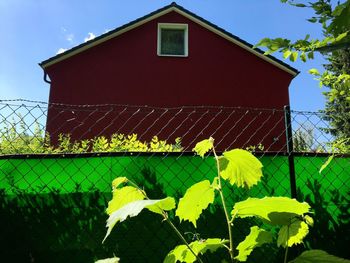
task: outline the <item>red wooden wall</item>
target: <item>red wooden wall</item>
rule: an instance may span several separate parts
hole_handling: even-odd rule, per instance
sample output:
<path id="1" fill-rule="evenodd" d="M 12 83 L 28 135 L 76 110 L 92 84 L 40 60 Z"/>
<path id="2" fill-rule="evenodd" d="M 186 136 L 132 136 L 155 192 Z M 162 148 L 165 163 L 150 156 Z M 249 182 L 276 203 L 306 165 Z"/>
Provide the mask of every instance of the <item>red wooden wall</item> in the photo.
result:
<path id="1" fill-rule="evenodd" d="M 112 39 L 50 66 L 45 69 L 51 80 L 49 103 L 78 104 L 114 104 L 145 105 L 157 107 L 174 107 L 186 105 L 200 105 L 278 109 L 282 110 L 284 105 L 289 105 L 288 88 L 293 76 L 238 46 L 204 28 L 175 12 L 171 12 Z M 49 111 L 47 129 L 50 134 L 67 133 L 73 133 L 73 138 L 86 137 L 93 137 L 104 130 L 104 135 L 108 135 L 120 129 L 120 124 L 110 125 L 111 120 L 116 117 L 106 118 L 96 123 L 97 115 L 93 118 L 76 117 L 76 122 L 67 123 L 68 114 L 62 114 L 53 106 Z M 157 23 L 188 23 L 189 57 L 162 57 L 157 55 Z M 260 127 L 261 131 L 255 140 L 251 138 L 252 143 L 263 139 L 266 144 L 270 144 L 284 128 L 284 123 L 277 123 L 281 117 L 280 113 L 269 121 L 268 126 L 262 128 L 258 123 L 246 130 L 247 138 Z M 139 134 L 144 134 L 142 139 L 148 140 L 152 136 L 151 131 L 143 133 L 149 129 L 149 124 L 145 124 L 133 131 Z M 277 150 L 284 146 L 284 136 L 280 136 L 280 141 L 270 150 Z M 130 133 L 132 126 L 122 128 L 119 132 Z M 236 142 L 236 146 L 247 144 L 243 140 Z M 166 138 L 169 131 L 165 129 L 161 135 Z M 224 117 L 220 117 L 216 123 L 222 123 Z M 233 139 L 237 132 L 233 132 L 229 137 Z M 77 123 L 83 123 L 77 128 L 73 128 Z M 204 137 L 211 132 L 203 132 Z M 182 134 L 174 134 L 174 138 Z M 240 126 L 245 126 L 243 121 Z M 266 139 L 266 133 L 270 134 Z"/>

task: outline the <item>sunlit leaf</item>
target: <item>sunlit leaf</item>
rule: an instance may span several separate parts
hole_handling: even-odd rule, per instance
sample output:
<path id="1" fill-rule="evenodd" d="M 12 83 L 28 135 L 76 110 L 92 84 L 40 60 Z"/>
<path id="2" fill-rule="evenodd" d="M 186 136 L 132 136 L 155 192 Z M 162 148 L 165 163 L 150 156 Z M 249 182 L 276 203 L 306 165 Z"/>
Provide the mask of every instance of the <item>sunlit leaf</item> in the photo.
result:
<path id="1" fill-rule="evenodd" d="M 172 197 L 168 197 L 160 200 L 138 200 L 127 204 L 112 213 L 107 220 L 106 228 L 108 228 L 107 233 L 103 241 L 108 237 L 116 223 L 121 222 L 125 220 L 129 217 L 134 217 L 138 215 L 144 208 L 148 208 L 151 212 L 160 213 L 161 209 L 166 210 L 170 210 L 175 208 L 175 201 Z"/>
<path id="2" fill-rule="evenodd" d="M 146 208 L 151 211 L 155 213 L 162 214 L 163 211 L 169 211 L 175 208 L 176 206 L 175 199 L 171 197 L 167 197 L 167 198 L 160 200 L 160 202 L 158 202 L 152 205 L 148 205 Z"/>
<path id="3" fill-rule="evenodd" d="M 303 253 L 293 260 L 288 262 L 291 263 L 350 263 L 350 260 L 346 259 L 345 259 L 331 255 L 324 251 L 320 250 L 307 250 L 309 251 L 304 251 Z"/>
<path id="4" fill-rule="evenodd" d="M 305 52 L 302 52 L 300 56 L 300 59 L 304 62 L 306 62 L 307 61 Z"/>
<path id="5" fill-rule="evenodd" d="M 335 16 L 333 20 L 327 29 L 327 31 L 332 33 L 335 35 L 341 34 L 342 33 L 350 28 L 350 15 L 349 17 L 350 9 L 350 3 L 349 1 L 345 1 L 344 3 L 338 5 L 333 12 Z"/>
<path id="6" fill-rule="evenodd" d="M 239 251 L 239 254 L 234 258 L 240 261 L 246 261 L 248 256 L 250 255 L 254 248 L 262 246 L 263 244 L 272 242 L 272 237 L 271 233 L 267 231 L 256 226 L 254 226 L 250 228 L 250 232 L 248 236 L 237 246 L 237 250 Z"/>
<path id="7" fill-rule="evenodd" d="M 198 142 L 193 150 L 200 156 L 203 158 L 205 153 L 206 153 L 211 150 L 213 146 L 214 140 L 211 136 L 209 139 L 206 139 L 200 142 Z"/>
<path id="8" fill-rule="evenodd" d="M 212 239 L 201 240 L 195 241 L 189 244 L 192 250 L 196 255 L 203 254 L 208 251 L 213 252 L 222 247 L 224 247 L 225 243 L 226 243 L 230 242 L 228 240 L 224 240 L 217 238 L 210 238 Z M 191 263 L 195 262 L 196 258 L 186 245 L 179 245 L 173 250 L 169 252 L 164 261 L 164 263 L 175 263 L 179 261 L 182 262 Z"/>
<path id="9" fill-rule="evenodd" d="M 348 34 L 348 32 L 345 32 L 340 34 L 336 37 L 335 41 L 339 41 L 346 37 Z"/>
<path id="10" fill-rule="evenodd" d="M 296 244 L 300 244 L 308 233 L 309 231 L 308 225 L 303 221 L 296 219 L 290 225 L 286 225 L 282 226 L 278 234 L 277 245 L 280 246 L 286 247 L 286 246 L 290 247 Z"/>
<path id="11" fill-rule="evenodd" d="M 270 224 L 275 225 L 286 225 L 290 224 L 292 218 L 302 215 L 309 212 L 310 206 L 305 202 L 301 203 L 294 199 L 286 197 L 265 197 L 261 199 L 257 198 L 248 198 L 247 200 L 236 203 L 231 213 L 237 216 L 242 218 L 255 216 L 261 219 Z"/>
<path id="12" fill-rule="evenodd" d="M 141 190 L 131 186 L 126 186 L 122 188 L 113 189 L 113 197 L 111 201 L 109 201 L 106 211 L 109 215 L 120 208 L 129 203 L 134 201 L 139 200 L 145 199 L 145 197 Z"/>
<path id="13" fill-rule="evenodd" d="M 320 75 L 319 71 L 317 69 L 313 68 L 314 69 L 310 69 L 309 72 L 310 74 L 318 76 L 319 75 Z"/>
<path id="14" fill-rule="evenodd" d="M 327 160 L 321 167 L 319 171 L 320 175 L 321 174 L 323 170 L 327 167 L 328 167 L 329 163 L 330 164 L 334 157 L 334 155 L 330 155 L 332 156 L 329 156 Z"/>
<path id="15" fill-rule="evenodd" d="M 289 50 L 284 51 L 283 53 L 283 57 L 284 59 L 288 59 L 288 58 L 292 53 L 292 51 L 288 49 Z"/>
<path id="16" fill-rule="evenodd" d="M 207 208 L 209 204 L 214 203 L 215 190 L 210 184 L 209 180 L 205 180 L 190 186 L 192 187 L 188 188 L 183 198 L 180 199 L 177 210 L 176 209 L 176 214 L 181 220 L 187 220 L 193 223 L 196 228 L 196 222 L 203 210 Z"/>
<path id="17" fill-rule="evenodd" d="M 241 149 L 235 149 L 230 151 L 223 153 L 223 157 L 219 157 L 220 169 L 220 173 L 221 177 L 229 181 L 231 185 L 235 184 L 239 187 L 247 187 L 249 188 L 258 183 L 263 174 L 261 170 L 263 166 L 259 160 L 253 155 L 249 152 Z"/>
<path id="18" fill-rule="evenodd" d="M 118 263 L 120 262 L 120 258 L 116 257 L 112 258 L 108 258 L 99 260 L 94 263 Z"/>
<path id="19" fill-rule="evenodd" d="M 256 48 L 260 46 L 262 47 L 266 47 L 270 45 L 271 41 L 271 39 L 269 38 L 264 38 L 260 40 L 259 43 L 258 43 L 252 47 L 255 48 Z"/>
<path id="20" fill-rule="evenodd" d="M 213 180 L 212 185 L 211 183 L 212 188 L 216 189 L 216 191 L 219 187 L 219 178 L 217 177 L 216 176 Z"/>
<path id="21" fill-rule="evenodd" d="M 314 221 L 313 218 L 308 215 L 306 215 L 304 216 L 304 220 L 309 226 L 313 226 L 314 225 Z"/>
<path id="22" fill-rule="evenodd" d="M 112 185 L 113 189 L 117 188 L 118 186 L 122 184 L 127 182 L 129 180 L 125 177 L 118 177 L 112 181 Z"/>
<path id="23" fill-rule="evenodd" d="M 293 51 L 289 58 L 291 60 L 289 61 L 295 62 L 297 60 L 298 56 L 298 52 L 296 50 L 294 53 Z"/>
<path id="24" fill-rule="evenodd" d="M 196 258 L 191 252 L 186 245 L 179 245 L 169 252 L 163 262 L 164 263 L 176 263 L 180 261 L 181 262 L 193 262 L 197 259 Z"/>

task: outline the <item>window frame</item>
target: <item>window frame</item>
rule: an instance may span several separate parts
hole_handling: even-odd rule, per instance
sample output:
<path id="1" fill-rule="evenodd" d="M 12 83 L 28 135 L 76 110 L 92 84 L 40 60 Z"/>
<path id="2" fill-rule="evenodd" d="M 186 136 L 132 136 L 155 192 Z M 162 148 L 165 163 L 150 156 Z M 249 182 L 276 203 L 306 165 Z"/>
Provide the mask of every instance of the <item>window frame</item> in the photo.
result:
<path id="1" fill-rule="evenodd" d="M 188 24 L 174 23 L 158 23 L 157 40 L 157 54 L 158 56 L 173 57 L 188 57 Z M 161 53 L 161 30 L 164 29 L 179 29 L 184 30 L 184 55 L 164 54 Z"/>

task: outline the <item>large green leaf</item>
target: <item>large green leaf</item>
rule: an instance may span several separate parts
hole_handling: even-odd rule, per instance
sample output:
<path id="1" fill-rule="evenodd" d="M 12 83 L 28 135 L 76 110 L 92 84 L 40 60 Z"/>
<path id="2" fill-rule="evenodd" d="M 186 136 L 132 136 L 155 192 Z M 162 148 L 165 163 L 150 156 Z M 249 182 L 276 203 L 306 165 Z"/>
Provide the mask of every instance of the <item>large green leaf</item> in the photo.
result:
<path id="1" fill-rule="evenodd" d="M 163 199 L 156 203 L 151 205 L 147 205 L 146 207 L 148 210 L 158 214 L 163 214 L 163 211 L 169 211 L 175 208 L 176 206 L 175 199 L 171 197 L 166 197 L 168 198 Z M 150 201 L 152 201 L 151 199 Z M 155 199 L 154 201 L 156 201 Z"/>
<path id="2" fill-rule="evenodd" d="M 95 263 L 118 263 L 120 262 L 120 258 L 116 257 L 112 258 L 108 258 L 96 261 Z"/>
<path id="3" fill-rule="evenodd" d="M 108 203 L 108 206 L 106 211 L 109 215 L 120 208 L 129 203 L 134 201 L 141 200 L 145 199 L 145 197 L 141 190 L 131 186 L 126 186 L 122 188 L 115 188 L 113 191 L 113 196 L 112 200 Z"/>
<path id="4" fill-rule="evenodd" d="M 249 152 L 241 149 L 236 149 L 223 153 L 223 157 L 219 157 L 220 169 L 220 173 L 221 177 L 229 181 L 232 185 L 235 184 L 239 187 L 247 187 L 249 188 L 258 183 L 263 174 L 262 173 L 262 168 L 263 166 L 259 160 L 253 155 Z"/>
<path id="5" fill-rule="evenodd" d="M 240 261 L 246 261 L 248 256 L 250 255 L 254 248 L 261 246 L 266 243 L 268 243 L 272 242 L 272 237 L 271 233 L 267 231 L 256 226 L 254 226 L 250 228 L 250 232 L 248 236 L 237 246 L 237 250 L 239 251 L 239 254 L 234 258 Z"/>
<path id="6" fill-rule="evenodd" d="M 324 251 L 320 250 L 307 250 L 309 251 L 305 251 L 299 256 L 293 260 L 288 262 L 291 263 L 350 263 L 350 260 L 341 258 L 331 255 Z"/>
<path id="7" fill-rule="evenodd" d="M 203 210 L 207 208 L 209 204 L 214 203 L 215 191 L 214 187 L 210 184 L 209 180 L 205 180 L 190 186 L 192 187 L 188 188 L 183 198 L 180 199 L 177 210 L 176 209 L 176 214 L 181 220 L 187 220 L 193 223 L 196 228 L 196 222 Z"/>
<path id="8" fill-rule="evenodd" d="M 198 142 L 193 150 L 200 156 L 203 158 L 205 153 L 212 149 L 214 141 L 214 139 L 210 137 L 209 139 L 206 139 L 200 142 Z"/>
<path id="9" fill-rule="evenodd" d="M 148 208 L 150 211 L 161 214 L 162 210 L 166 210 L 167 211 L 175 208 L 175 201 L 173 197 L 169 197 L 159 200 L 139 200 L 131 202 L 125 205 L 112 213 L 107 220 L 106 226 L 108 229 L 105 237 L 103 241 L 108 237 L 116 223 L 121 222 L 127 219 L 127 217 L 134 217 L 138 215 L 144 208 Z"/>
<path id="10" fill-rule="evenodd" d="M 296 219 L 290 225 L 286 225 L 282 226 L 278 234 L 277 245 L 280 246 L 286 247 L 286 246 L 290 247 L 294 245 L 295 244 L 300 244 L 308 233 L 309 232 L 309 228 L 307 224 L 303 221 Z"/>
<path id="11" fill-rule="evenodd" d="M 226 243 L 230 242 L 228 240 L 224 240 L 217 238 L 212 238 L 210 239 L 195 241 L 189 244 L 192 250 L 196 255 L 203 254 L 209 250 L 209 251 L 214 252 L 218 249 L 222 247 L 224 247 L 225 243 Z M 173 250 L 169 252 L 169 253 L 164 260 L 164 263 L 175 263 L 179 261 L 182 262 L 190 263 L 195 262 L 196 258 L 186 245 L 179 245 Z"/>
<path id="12" fill-rule="evenodd" d="M 241 218 L 254 216 L 262 219 L 266 222 L 273 225 L 288 225 L 291 223 L 291 219 L 309 212 L 310 206 L 305 202 L 301 203 L 294 199 L 286 197 L 265 197 L 261 199 L 257 198 L 248 198 L 247 200 L 236 203 L 231 213 Z"/>

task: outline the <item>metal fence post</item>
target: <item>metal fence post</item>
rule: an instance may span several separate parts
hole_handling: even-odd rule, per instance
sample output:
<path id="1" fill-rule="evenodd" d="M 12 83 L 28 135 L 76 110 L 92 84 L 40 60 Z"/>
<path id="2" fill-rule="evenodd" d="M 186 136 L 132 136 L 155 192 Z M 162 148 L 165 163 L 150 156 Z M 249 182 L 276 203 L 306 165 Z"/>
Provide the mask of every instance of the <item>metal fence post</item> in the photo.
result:
<path id="1" fill-rule="evenodd" d="M 285 121 L 286 141 L 286 142 L 288 158 L 289 171 L 290 179 L 291 197 L 293 198 L 297 198 L 296 181 L 295 170 L 294 159 L 293 140 L 292 133 L 291 114 L 290 107 L 291 106 L 288 105 L 284 106 Z"/>

